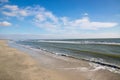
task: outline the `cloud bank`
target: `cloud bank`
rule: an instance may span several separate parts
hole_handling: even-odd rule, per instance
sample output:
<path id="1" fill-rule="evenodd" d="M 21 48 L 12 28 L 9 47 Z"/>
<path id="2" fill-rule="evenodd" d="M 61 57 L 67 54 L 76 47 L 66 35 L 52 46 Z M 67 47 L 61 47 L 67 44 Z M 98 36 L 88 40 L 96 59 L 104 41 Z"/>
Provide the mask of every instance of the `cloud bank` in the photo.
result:
<path id="1" fill-rule="evenodd" d="M 80 18 L 74 19 L 70 19 L 72 18 L 64 16 L 60 17 L 62 16 L 57 16 L 50 11 L 46 10 L 45 8 L 38 5 L 34 6 L 18 7 L 20 6 L 14 5 L 4 5 L 1 10 L 1 13 L 5 16 L 12 18 L 13 17 L 18 18 L 22 17 L 24 18 L 31 17 L 31 23 L 38 27 L 40 27 L 40 29 L 43 29 L 49 32 L 50 33 L 70 33 L 79 34 L 81 30 L 91 30 L 108 29 L 114 27 L 115 27 L 119 24 L 116 22 L 108 22 L 96 21 L 92 21 L 89 17 L 88 13 L 85 13 L 83 14 L 84 16 Z M 4 21 L 5 22 L 0 22 L 0 26 L 10 26 L 11 24 L 11 23 Z"/>
<path id="2" fill-rule="evenodd" d="M 5 5 L 4 7 L 3 5 L 2 11 L 3 9 L 2 14 L 3 14 L 7 16 L 14 17 L 20 16 L 22 17 L 33 16 L 33 20 L 36 25 L 40 27 L 48 28 L 51 27 L 49 28 L 53 27 L 51 28 L 59 27 L 63 27 L 61 26 L 68 27 L 68 26 L 70 27 L 77 28 L 88 29 L 92 29 L 107 28 L 114 27 L 118 25 L 118 23 L 112 22 L 100 22 L 92 21 L 88 18 L 90 17 L 84 17 L 73 20 L 69 20 L 71 19 L 67 17 L 58 17 L 54 15 L 51 11 L 48 11 L 44 8 L 40 6 L 35 6 L 31 7 L 29 6 L 22 8 L 21 8 L 16 5 Z M 88 13 L 84 13 L 84 15 L 88 15 Z"/>

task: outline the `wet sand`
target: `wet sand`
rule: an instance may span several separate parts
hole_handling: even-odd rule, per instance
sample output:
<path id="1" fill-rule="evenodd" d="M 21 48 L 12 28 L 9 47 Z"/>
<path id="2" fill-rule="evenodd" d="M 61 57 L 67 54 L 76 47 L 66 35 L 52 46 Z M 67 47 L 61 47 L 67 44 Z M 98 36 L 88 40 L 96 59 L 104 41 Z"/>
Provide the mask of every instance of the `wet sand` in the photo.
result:
<path id="1" fill-rule="evenodd" d="M 94 64 L 83 60 L 79 60 L 67 57 L 55 55 L 45 51 L 41 50 L 37 50 L 21 46 L 18 47 L 16 46 L 17 49 L 8 47 L 5 41 L 1 40 L 3 41 L 0 41 L 0 64 L 1 62 L 2 66 L 0 66 L 0 80 L 120 80 L 120 74 L 112 72 L 109 70 L 101 68 L 101 66 L 96 67 L 92 66 L 96 64 Z M 6 75 L 7 77 L 12 79 L 7 79 Z"/>
<path id="2" fill-rule="evenodd" d="M 95 64 L 96 66 L 96 64 L 82 60 L 80 60 L 72 58 L 61 56 L 55 55 L 45 51 L 41 50 L 34 49 L 34 50 L 36 52 L 30 52 L 28 53 L 42 65 L 40 66 L 42 66 L 48 69 L 54 70 L 63 75 L 69 80 L 120 80 L 120 74 L 116 73 L 114 73 L 106 69 L 102 68 L 100 67 L 102 66 L 94 67 Z M 29 51 L 33 50 L 33 49 L 27 48 Z"/>

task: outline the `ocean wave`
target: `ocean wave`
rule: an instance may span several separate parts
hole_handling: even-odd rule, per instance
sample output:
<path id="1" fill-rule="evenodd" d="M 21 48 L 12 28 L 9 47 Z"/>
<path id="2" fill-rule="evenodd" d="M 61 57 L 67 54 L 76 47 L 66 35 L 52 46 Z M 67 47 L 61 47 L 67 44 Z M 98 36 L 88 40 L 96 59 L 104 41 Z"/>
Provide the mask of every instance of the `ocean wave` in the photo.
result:
<path id="1" fill-rule="evenodd" d="M 109 63 L 100 58 L 93 58 L 89 59 L 84 59 L 86 60 L 99 65 L 110 67 L 115 69 L 119 69 L 120 71 L 120 66 L 112 63 Z"/>
<path id="2" fill-rule="evenodd" d="M 118 65 L 106 62 L 102 59 L 100 58 L 89 58 L 91 59 L 85 58 L 80 58 L 83 60 L 91 62 L 95 64 L 97 64 L 102 66 L 111 67 L 109 68 L 119 69 L 120 71 L 120 66 Z M 79 59 L 75 57 L 70 55 L 64 54 L 60 54 L 58 55 L 63 56 L 72 58 Z"/>
<path id="3" fill-rule="evenodd" d="M 76 44 L 99 44 L 112 45 L 120 45 L 120 43 L 116 42 L 107 42 L 103 41 L 105 42 L 100 41 L 102 42 L 94 41 L 46 41 L 42 40 L 37 42 L 42 42 L 55 43 L 63 43 Z"/>
<path id="4" fill-rule="evenodd" d="M 94 68 L 89 71 L 97 71 L 102 69 L 103 70 L 107 70 L 111 72 L 118 73 L 120 74 L 120 69 L 118 69 L 111 67 L 105 66 L 98 64 L 92 63 L 90 63 L 88 64 Z"/>

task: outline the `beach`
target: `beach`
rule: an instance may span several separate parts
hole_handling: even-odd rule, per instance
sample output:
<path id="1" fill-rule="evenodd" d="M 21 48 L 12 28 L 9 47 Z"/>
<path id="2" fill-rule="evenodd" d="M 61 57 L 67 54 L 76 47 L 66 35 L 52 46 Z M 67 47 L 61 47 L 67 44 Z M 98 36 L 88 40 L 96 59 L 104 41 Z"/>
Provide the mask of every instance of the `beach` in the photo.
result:
<path id="1" fill-rule="evenodd" d="M 112 71 L 115 69 L 103 66 L 90 62 L 84 60 L 80 60 L 69 57 L 54 55 L 56 54 L 49 54 L 49 52 L 42 50 L 34 50 L 31 48 L 29 48 L 21 46 L 15 48 L 9 47 L 6 40 L 0 40 L 0 80 L 102 80 L 120 80 L 120 73 Z M 22 48 L 19 48 L 20 47 Z"/>
<path id="2" fill-rule="evenodd" d="M 50 70 L 40 66 L 38 63 L 27 54 L 16 49 L 8 47 L 7 43 L 5 42 L 8 42 L 4 40 L 0 40 L 0 80 L 67 80 L 63 78 L 65 77 L 59 75 L 55 72 L 52 70 Z"/>

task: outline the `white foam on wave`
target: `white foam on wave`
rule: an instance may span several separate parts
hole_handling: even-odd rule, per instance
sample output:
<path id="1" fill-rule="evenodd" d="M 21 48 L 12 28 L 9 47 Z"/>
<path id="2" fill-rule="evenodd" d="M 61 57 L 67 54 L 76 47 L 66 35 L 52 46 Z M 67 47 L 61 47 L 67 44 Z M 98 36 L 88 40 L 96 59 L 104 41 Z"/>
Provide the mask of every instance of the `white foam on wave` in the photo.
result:
<path id="1" fill-rule="evenodd" d="M 56 53 L 55 54 L 60 56 L 64 56 L 68 57 L 69 55 L 64 53 L 54 52 L 52 53 Z"/>
<path id="2" fill-rule="evenodd" d="M 57 55 L 61 55 L 63 53 L 54 53 Z"/>
<path id="3" fill-rule="evenodd" d="M 99 71 L 99 70 L 107 70 L 111 72 L 120 74 L 120 70 L 119 69 L 115 69 L 115 68 L 107 67 L 107 66 L 103 66 L 95 63 L 89 63 L 90 67 L 73 67 L 71 68 L 71 67 L 69 68 L 68 66 L 67 68 L 59 68 L 59 69 L 63 69 L 63 70 L 77 70 L 77 71 L 87 72 L 87 71 L 90 71 L 91 72 L 92 71 L 92 72 Z M 91 68 L 90 68 L 91 67 Z"/>
<path id="4" fill-rule="evenodd" d="M 104 66 L 97 64 L 93 63 L 89 63 L 90 66 L 94 68 L 89 71 L 93 71 L 104 70 L 107 70 L 111 72 L 118 73 L 120 74 L 120 70 L 118 69 L 113 68 L 105 66 Z"/>
<path id="5" fill-rule="evenodd" d="M 120 45 L 120 43 L 112 42 L 104 42 L 92 41 L 40 41 L 38 42 L 43 42 L 56 43 L 66 43 L 79 44 L 100 44 L 113 45 Z"/>
<path id="6" fill-rule="evenodd" d="M 99 62 L 103 62 L 105 61 L 101 58 L 91 58 L 87 60 L 89 60 L 90 61 Z"/>

